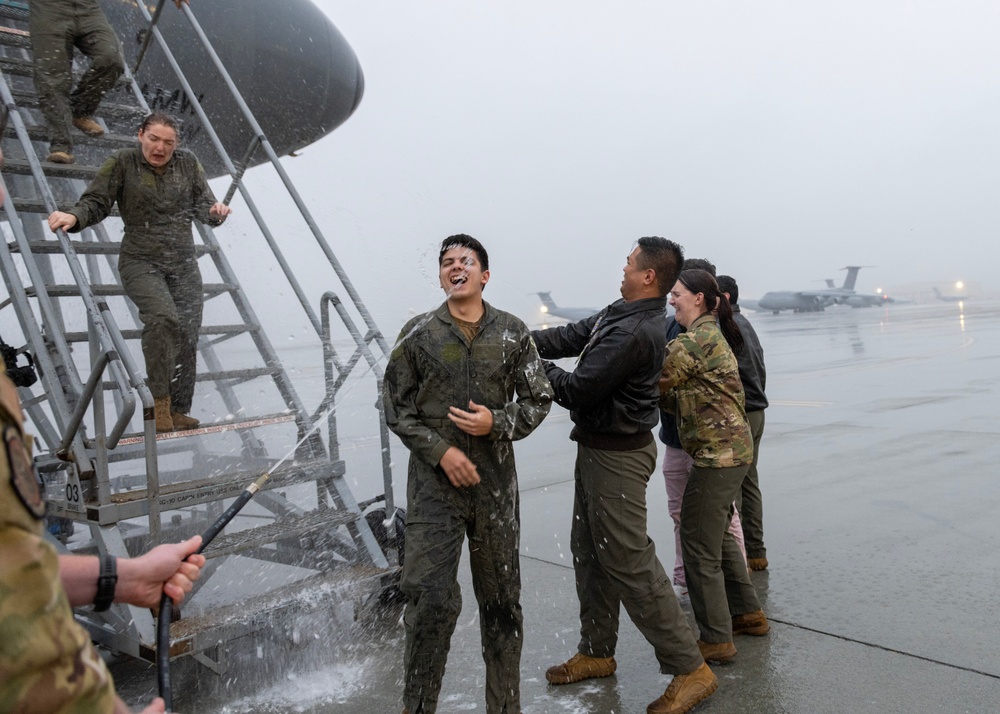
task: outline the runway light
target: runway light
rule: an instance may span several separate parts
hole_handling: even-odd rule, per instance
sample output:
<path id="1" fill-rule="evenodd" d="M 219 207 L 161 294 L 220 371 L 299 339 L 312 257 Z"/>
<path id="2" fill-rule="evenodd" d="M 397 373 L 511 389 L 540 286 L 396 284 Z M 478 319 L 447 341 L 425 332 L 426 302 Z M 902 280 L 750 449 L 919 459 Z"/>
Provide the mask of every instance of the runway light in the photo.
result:
<path id="1" fill-rule="evenodd" d="M 957 281 L 955 285 L 956 289 L 961 289 L 965 286 L 964 285 L 963 281 Z"/>
<path id="2" fill-rule="evenodd" d="M 548 308 L 547 307 L 543 305 L 540 309 L 542 313 L 546 313 L 548 312 Z"/>
<path id="3" fill-rule="evenodd" d="M 876 291 L 877 294 L 882 294 L 882 288 L 877 288 Z"/>

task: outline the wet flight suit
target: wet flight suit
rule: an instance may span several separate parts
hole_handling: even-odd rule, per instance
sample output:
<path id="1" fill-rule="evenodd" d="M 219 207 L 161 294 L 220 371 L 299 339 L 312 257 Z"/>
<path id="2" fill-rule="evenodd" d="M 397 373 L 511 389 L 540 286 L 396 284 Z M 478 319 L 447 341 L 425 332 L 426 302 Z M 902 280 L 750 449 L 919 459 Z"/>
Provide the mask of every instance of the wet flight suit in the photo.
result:
<path id="1" fill-rule="evenodd" d="M 651 431 L 657 422 L 658 383 L 664 355 L 665 297 L 626 301 L 620 299 L 596 315 L 574 324 L 532 332 L 542 358 L 580 357 L 572 373 L 550 363 L 544 364 L 558 404 L 570 410 L 575 426 L 569 437 L 577 442 L 575 493 L 571 541 L 580 611 L 581 635 L 578 652 L 596 658 L 612 657 L 616 651 L 621 603 L 642 635 L 653 645 L 662 674 L 688 674 L 704 664 L 694 636 L 647 533 L 646 487 L 656 466 L 657 450 Z"/>
<path id="2" fill-rule="evenodd" d="M 108 158 L 74 208 L 68 211 L 79 220 L 70 232 L 76 232 L 102 221 L 117 201 L 125 228 L 118 265 L 125 293 L 139 308 L 143 328 L 141 340 L 150 389 L 154 398 L 171 397 L 172 411 L 187 414 L 191 408 L 195 382 L 198 332 L 201 324 L 203 305 L 202 280 L 198 269 L 191 226 L 192 219 L 216 227 L 225 220 L 210 216 L 209 211 L 216 199 L 208 185 L 203 168 L 191 152 L 179 148 L 160 171 L 148 164 L 139 148 L 118 150 Z"/>
<path id="3" fill-rule="evenodd" d="M 96 0 L 29 0 L 29 27 L 33 51 L 34 79 L 41 109 L 50 130 L 50 150 L 72 153 L 71 119 L 94 115 L 104 94 L 114 86 L 124 69 L 119 41 Z M 72 59 L 74 46 L 91 59 L 91 63 L 72 93 Z"/>
<path id="4" fill-rule="evenodd" d="M 733 504 L 753 457 L 753 444 L 744 409 L 744 394 L 735 357 L 712 314 L 703 314 L 668 345 L 663 367 L 666 391 L 660 401 L 660 406 L 676 415 L 682 445 L 693 461 L 683 499 L 681 514 L 681 544 L 688 589 L 702 641 L 709 643 L 732 642 L 732 617 L 761 610 L 760 605 L 741 552 L 728 528 Z"/>
<path id="5" fill-rule="evenodd" d="M 57 552 L 42 538 L 44 508 L 37 478 L 22 429 L 23 419 L 15 388 L 6 376 L 0 375 L 0 427 L 4 432 L 0 452 L 0 711 L 22 714 L 109 714 L 114 710 L 115 700 L 112 677 L 91 643 L 89 636 L 75 621 L 60 579 Z"/>
<path id="6" fill-rule="evenodd" d="M 387 424 L 409 450 L 405 559 L 400 588 L 409 598 L 404 617 L 406 637 L 404 705 L 411 714 L 435 713 L 450 642 L 462 606 L 457 576 L 463 540 L 468 535 L 473 585 L 480 611 L 483 655 L 486 669 L 486 701 L 488 714 L 515 714 L 519 712 L 520 658 L 523 638 L 520 600 L 519 541 L 519 498 L 512 441 L 528 436 L 548 414 L 553 394 L 525 325 L 516 317 L 486 305 L 478 331 L 470 342 L 451 316 L 446 303 L 433 312 L 412 319 L 404 326 L 386 369 L 384 399 Z M 447 417 L 451 405 L 466 409 L 470 400 L 492 409 L 493 427 L 488 436 L 471 436 L 459 430 Z M 481 482 L 469 488 L 454 487 L 438 464 L 450 446 L 458 447 L 476 465 Z"/>

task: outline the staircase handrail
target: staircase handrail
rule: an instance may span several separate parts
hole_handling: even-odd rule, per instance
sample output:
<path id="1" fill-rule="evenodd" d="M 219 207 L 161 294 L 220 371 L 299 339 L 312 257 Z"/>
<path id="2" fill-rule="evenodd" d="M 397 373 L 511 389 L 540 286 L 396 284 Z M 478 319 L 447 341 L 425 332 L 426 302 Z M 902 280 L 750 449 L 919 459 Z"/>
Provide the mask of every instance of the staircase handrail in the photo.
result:
<path id="1" fill-rule="evenodd" d="M 188 4 L 182 4 L 181 9 L 226 85 L 230 94 L 254 133 L 254 141 L 258 142 L 276 171 L 323 253 L 334 270 L 368 328 L 370 334 L 386 357 L 390 352 L 389 346 L 347 274 L 289 177 L 267 137 L 205 33 Z M 241 180 L 242 171 L 236 168 L 208 121 L 200 102 L 169 49 L 158 27 L 149 26 L 183 87 L 195 111 L 199 116 L 228 171 L 238 185 L 242 195 L 246 198 L 247 194 Z M 322 327 L 305 296 L 299 289 L 276 243 L 268 239 L 269 244 L 290 281 L 318 336 L 322 337 Z M 147 22 L 151 22 L 150 13 L 143 3 L 137 3 Z"/>

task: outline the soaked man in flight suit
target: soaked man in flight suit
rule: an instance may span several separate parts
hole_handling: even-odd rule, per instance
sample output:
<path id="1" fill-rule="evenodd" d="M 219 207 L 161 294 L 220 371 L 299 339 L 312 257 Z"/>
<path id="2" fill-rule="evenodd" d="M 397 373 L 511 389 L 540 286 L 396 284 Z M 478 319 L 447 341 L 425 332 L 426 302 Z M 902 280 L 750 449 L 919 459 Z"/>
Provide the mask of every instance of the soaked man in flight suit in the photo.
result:
<path id="1" fill-rule="evenodd" d="M 466 234 L 445 239 L 439 255 L 440 283 L 448 298 L 438 310 L 414 318 L 404 326 L 386 369 L 384 400 L 387 423 L 409 449 L 405 556 L 400 588 L 408 598 L 405 614 L 405 667 L 404 714 L 433 714 L 436 710 L 451 637 L 462 607 L 457 575 L 463 540 L 468 535 L 474 589 L 480 611 L 483 655 L 486 667 L 486 701 L 488 714 L 516 714 L 520 712 L 519 667 L 523 637 L 519 561 L 519 500 L 512 441 L 525 437 L 539 425 L 551 407 L 552 391 L 526 326 L 519 319 L 484 302 L 481 294 L 489 278 L 488 255 L 480 243 Z"/>
<path id="2" fill-rule="evenodd" d="M 207 182 L 203 168 L 192 153 L 178 148 L 178 122 L 171 116 L 155 112 L 144 119 L 138 133 L 139 147 L 119 150 L 108 158 L 74 208 L 67 212 L 54 211 L 48 218 L 50 229 L 76 232 L 106 219 L 116 201 L 125 227 L 118 267 L 125 293 L 139 308 L 143 328 L 141 340 L 150 389 L 155 400 L 157 433 L 197 428 L 199 421 L 187 415 L 192 405 L 195 382 L 198 334 L 202 319 L 203 291 L 191 227 L 192 219 L 214 227 L 220 225 L 231 212 L 230 206 L 217 202 Z"/>
<path id="3" fill-rule="evenodd" d="M 15 387 L 5 375 L 0 375 L 0 532 L 0 710 L 27 714 L 70 713 L 103 714 L 128 714 L 129 708 L 115 695 L 113 682 L 104 662 L 91 643 L 89 635 L 74 621 L 71 607 L 94 603 L 96 609 L 107 609 L 113 600 L 143 607 L 157 606 L 164 591 L 178 604 L 191 589 L 206 559 L 194 554 L 201 542 L 199 535 L 181 544 L 163 544 L 142 556 L 130 559 L 73 555 L 59 556 L 43 537 L 45 507 L 30 452 L 30 438 L 23 433 L 23 417 Z M 163 699 L 156 699 L 142 714 L 156 714 L 164 712 Z"/>

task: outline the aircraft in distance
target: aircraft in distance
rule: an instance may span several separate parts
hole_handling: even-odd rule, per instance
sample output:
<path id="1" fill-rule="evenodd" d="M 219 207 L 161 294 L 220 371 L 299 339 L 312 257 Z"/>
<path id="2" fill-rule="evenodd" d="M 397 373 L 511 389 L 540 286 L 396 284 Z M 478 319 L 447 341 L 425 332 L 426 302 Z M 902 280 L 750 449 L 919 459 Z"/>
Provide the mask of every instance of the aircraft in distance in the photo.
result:
<path id="1" fill-rule="evenodd" d="M 968 299 L 968 295 L 945 295 L 941 293 L 937 287 L 933 287 L 933 291 L 938 300 L 949 302 L 961 302 Z"/>
<path id="2" fill-rule="evenodd" d="M 792 310 L 796 312 L 822 311 L 829 306 L 837 304 L 848 305 L 852 307 L 868 307 L 893 302 L 892 298 L 882 294 L 870 294 L 858 293 L 854 289 L 858 273 L 862 266 L 846 266 L 848 272 L 842 287 L 835 287 L 832 279 L 827 279 L 828 288 L 816 290 L 768 292 L 756 302 L 756 310 L 769 310 L 776 314 L 783 310 Z"/>
<path id="3" fill-rule="evenodd" d="M 358 59 L 347 41 L 320 9 L 309 0 L 283 0 L 277 6 L 273 0 L 216 0 L 194 4 L 190 7 L 279 157 L 310 145 L 342 124 L 356 110 L 364 92 L 364 79 Z M 201 44 L 191 41 L 191 27 L 184 15 L 168 4 L 157 24 L 229 153 L 236 161 L 244 155 L 254 135 Z M 155 39 L 150 44 L 135 77 L 151 109 L 167 112 L 185 120 L 181 133 L 185 146 L 195 151 L 210 177 L 226 174 L 225 167 L 194 114 L 194 109 Z M 101 2 L 109 21 L 122 42 L 129 68 L 133 67 L 144 37 L 146 23 L 132 2 Z M 104 100 L 115 104 L 115 96 L 129 91 L 122 83 Z M 267 160 L 263 151 L 257 151 L 248 163 L 251 167 Z M 274 13 L 280 7 L 280 22 Z"/>
<path id="4" fill-rule="evenodd" d="M 558 307 L 552 299 L 550 292 L 536 292 L 542 302 L 541 311 L 546 314 L 566 319 L 574 322 L 585 319 L 599 312 L 600 308 L 574 307 Z"/>

